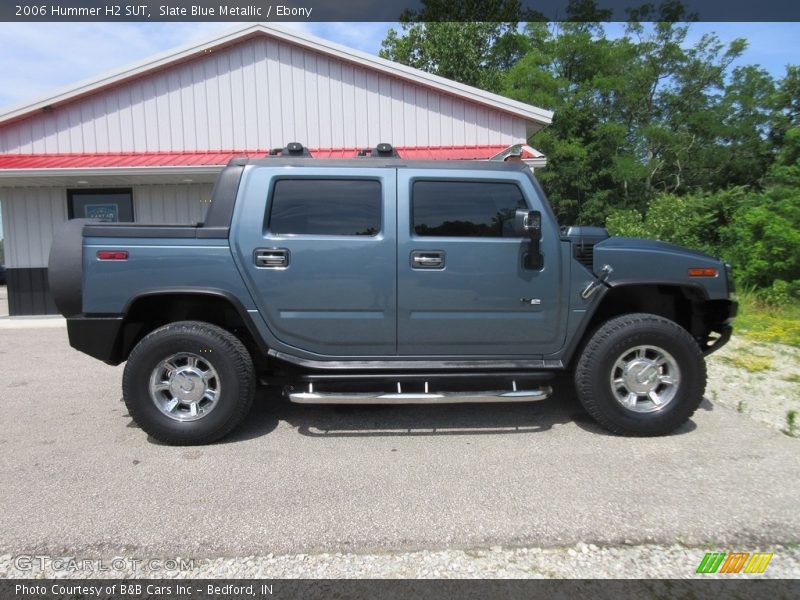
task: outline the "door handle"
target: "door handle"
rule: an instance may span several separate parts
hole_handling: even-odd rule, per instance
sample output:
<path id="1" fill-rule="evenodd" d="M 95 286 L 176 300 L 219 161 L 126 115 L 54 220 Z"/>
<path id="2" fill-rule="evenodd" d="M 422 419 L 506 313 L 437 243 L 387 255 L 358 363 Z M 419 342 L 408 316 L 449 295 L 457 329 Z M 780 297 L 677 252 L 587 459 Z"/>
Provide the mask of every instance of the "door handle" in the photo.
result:
<path id="1" fill-rule="evenodd" d="M 411 267 L 417 269 L 443 269 L 445 266 L 445 251 L 430 251 L 416 250 L 411 252 Z"/>
<path id="2" fill-rule="evenodd" d="M 287 248 L 259 248 L 254 251 L 254 262 L 257 268 L 285 268 L 289 266 L 290 253 Z"/>

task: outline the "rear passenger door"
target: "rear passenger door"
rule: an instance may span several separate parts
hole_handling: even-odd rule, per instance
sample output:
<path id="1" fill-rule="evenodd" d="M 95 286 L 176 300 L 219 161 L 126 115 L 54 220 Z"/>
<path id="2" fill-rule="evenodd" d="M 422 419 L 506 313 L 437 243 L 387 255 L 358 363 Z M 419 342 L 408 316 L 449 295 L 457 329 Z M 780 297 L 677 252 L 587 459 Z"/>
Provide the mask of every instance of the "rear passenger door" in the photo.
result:
<path id="1" fill-rule="evenodd" d="M 246 278 L 259 310 L 275 337 L 288 346 L 325 356 L 393 355 L 396 351 L 396 210 L 396 173 L 394 169 L 373 168 L 359 169 L 305 167 L 301 169 L 283 168 L 257 168 L 244 176 L 245 214 L 241 214 L 237 243 L 240 263 L 245 266 Z"/>
<path id="2" fill-rule="evenodd" d="M 402 355 L 469 356 L 532 356 L 556 351 L 563 343 L 565 314 L 560 297 L 561 279 L 558 232 L 543 229 L 541 245 L 545 268 L 529 271 L 523 264 L 523 254 L 528 250 L 529 242 L 513 232 L 514 212 L 519 208 L 542 211 L 546 210 L 529 176 L 524 173 L 501 173 L 493 180 L 491 171 L 424 170 L 413 174 L 398 170 L 398 353 Z"/>

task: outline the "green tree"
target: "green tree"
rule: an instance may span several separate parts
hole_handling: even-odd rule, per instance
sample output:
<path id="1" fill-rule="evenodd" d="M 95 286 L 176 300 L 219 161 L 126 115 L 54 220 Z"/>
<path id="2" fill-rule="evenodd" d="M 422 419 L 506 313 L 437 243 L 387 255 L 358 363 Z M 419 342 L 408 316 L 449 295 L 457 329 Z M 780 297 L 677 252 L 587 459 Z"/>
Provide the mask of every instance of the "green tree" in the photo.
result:
<path id="1" fill-rule="evenodd" d="M 565 23 L 547 23 L 522 9 L 518 0 L 489 0 L 490 22 L 472 22 L 487 14 L 487 3 L 477 1 L 423 0 L 421 10 L 404 14 L 400 33 L 391 30 L 384 41 L 382 56 L 554 111 L 554 122 L 529 141 L 548 156 L 548 167 L 537 173 L 562 223 L 606 224 L 613 233 L 657 238 L 716 254 L 735 263 L 741 283 L 769 287 L 774 279 L 795 284 L 800 272 L 800 68 L 791 65 L 778 81 L 757 65 L 731 67 L 747 46 L 742 38 L 725 44 L 713 33 L 689 43 L 692 19 L 677 1 L 633 9 L 623 35 L 608 40 L 603 22 L 612 16 L 593 0 L 570 0 Z"/>
<path id="2" fill-rule="evenodd" d="M 680 196 L 666 193 L 659 194 L 653 198 L 646 208 L 645 214 L 633 209 L 613 209 L 604 223 L 611 234 L 657 239 L 716 255 L 724 254 L 728 238 L 727 229 L 733 221 L 734 216 L 741 207 L 750 203 L 758 196 L 744 187 L 736 187 L 728 190 L 716 192 L 699 192 Z"/>
<path id="3" fill-rule="evenodd" d="M 775 281 L 792 282 L 800 281 L 800 126 L 794 126 L 782 133 L 783 145 L 767 175 L 768 186 L 764 192 L 750 201 L 741 205 L 733 215 L 730 226 L 724 230 L 724 251 L 727 258 L 736 264 L 740 280 L 747 285 L 769 288 Z"/>
<path id="4" fill-rule="evenodd" d="M 800 126 L 800 67 L 791 65 L 787 67 L 786 74 L 780 82 L 775 93 L 774 106 L 775 110 L 771 125 L 770 138 L 777 151 L 783 146 L 784 137 L 789 130 Z"/>
<path id="5" fill-rule="evenodd" d="M 800 124 L 787 130 L 782 135 L 782 145 L 775 158 L 774 164 L 771 167 L 768 174 L 767 181 L 773 186 L 785 188 L 800 189 Z"/>
<path id="6" fill-rule="evenodd" d="M 724 250 L 726 258 L 735 265 L 738 279 L 746 285 L 769 287 L 777 280 L 788 282 L 800 280 L 800 189 L 771 188 L 740 208 L 734 215 L 732 225 L 725 230 L 727 246 Z"/>
<path id="7" fill-rule="evenodd" d="M 530 49 L 506 74 L 503 94 L 555 110 L 554 123 L 532 140 L 548 157 L 548 167 L 540 176 L 562 220 L 601 223 L 612 208 L 644 209 L 651 198 L 660 193 L 682 193 L 718 187 L 717 181 L 727 178 L 733 184 L 748 184 L 764 174 L 768 153 L 766 145 L 753 151 L 763 162 L 753 170 L 751 160 L 740 152 L 740 147 L 759 137 L 770 117 L 771 80 L 755 71 L 742 71 L 730 86 L 740 97 L 728 101 L 751 119 L 731 118 L 738 129 L 735 136 L 721 117 L 721 100 L 726 94 L 725 72 L 745 48 L 741 39 L 724 46 L 715 35 L 707 35 L 687 48 L 689 25 L 663 21 L 650 24 L 629 22 L 622 38 L 607 40 L 602 23 L 569 22 L 554 26 L 537 23 L 526 26 Z M 752 169 L 737 168 L 742 177 L 732 179 L 723 172 L 733 154 Z M 570 10 L 591 14 L 594 2 L 571 3 Z M 662 7 L 662 19 L 679 14 L 677 4 Z M 750 87 L 760 86 L 758 94 L 746 94 Z"/>
<path id="8" fill-rule="evenodd" d="M 770 139 L 771 130 L 774 126 L 776 84 L 773 78 L 763 69 L 757 66 L 750 65 L 736 68 L 733 72 L 715 111 L 718 137 L 708 148 L 704 157 L 709 188 L 723 188 L 731 185 L 762 184 L 764 177 L 774 158 L 774 146 Z"/>
<path id="9" fill-rule="evenodd" d="M 427 0 L 420 11 L 405 11 L 400 19 L 401 33 L 391 28 L 383 41 L 380 56 L 456 81 L 491 91 L 500 90 L 504 72 L 518 60 L 527 49 L 526 39 L 518 30 L 518 22 L 536 16 L 522 9 L 519 0 Z"/>

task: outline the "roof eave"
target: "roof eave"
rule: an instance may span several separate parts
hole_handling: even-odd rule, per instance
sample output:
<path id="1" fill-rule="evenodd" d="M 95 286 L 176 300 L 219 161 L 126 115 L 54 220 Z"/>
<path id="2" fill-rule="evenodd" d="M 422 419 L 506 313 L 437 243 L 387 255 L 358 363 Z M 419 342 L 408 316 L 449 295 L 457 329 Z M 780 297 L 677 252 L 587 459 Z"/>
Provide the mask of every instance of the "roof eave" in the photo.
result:
<path id="1" fill-rule="evenodd" d="M 554 113 L 550 111 L 448 79 L 411 67 L 338 44 L 318 37 L 305 34 L 299 35 L 293 31 L 271 24 L 267 26 L 259 24 L 263 31 L 291 43 L 297 43 L 299 39 L 309 43 L 316 49 L 362 65 L 366 67 L 388 72 L 417 84 L 422 81 L 460 97 L 469 99 L 482 104 L 488 104 L 506 111 L 535 121 L 543 127 L 551 123 Z"/>
<path id="2" fill-rule="evenodd" d="M 184 175 L 217 174 L 226 165 L 183 165 L 179 166 L 116 167 L 57 168 L 48 168 L 0 169 L 0 182 L 3 180 L 24 177 L 35 177 L 44 178 L 67 177 L 118 176 L 141 175 L 173 175 L 177 176 Z"/>

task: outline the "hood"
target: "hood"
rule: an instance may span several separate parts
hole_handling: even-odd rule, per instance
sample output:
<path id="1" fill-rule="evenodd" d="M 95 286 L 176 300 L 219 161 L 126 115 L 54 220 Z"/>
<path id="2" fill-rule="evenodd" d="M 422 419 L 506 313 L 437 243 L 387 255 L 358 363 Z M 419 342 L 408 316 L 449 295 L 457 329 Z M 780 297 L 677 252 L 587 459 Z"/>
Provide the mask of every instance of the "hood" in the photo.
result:
<path id="1" fill-rule="evenodd" d="M 628 237 L 614 236 L 596 244 L 596 248 L 616 248 L 633 251 L 642 252 L 653 252 L 666 253 L 706 259 L 714 261 L 719 260 L 714 257 L 705 253 L 658 240 Z"/>
<path id="2" fill-rule="evenodd" d="M 611 266 L 612 272 L 605 282 L 611 286 L 631 284 L 686 285 L 702 288 L 708 298 L 727 298 L 729 293 L 725 264 L 719 260 L 704 253 L 660 241 L 625 237 L 611 237 L 595 245 L 593 251 L 593 271 L 598 274 L 605 265 Z M 689 268 L 715 268 L 718 275 L 698 277 L 689 275 Z"/>

